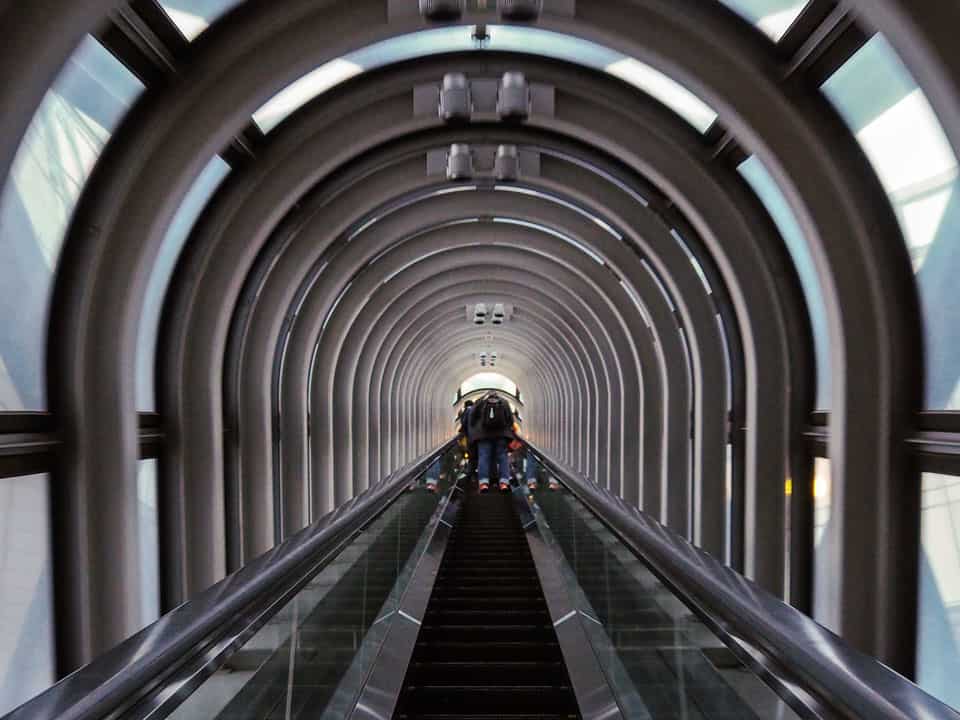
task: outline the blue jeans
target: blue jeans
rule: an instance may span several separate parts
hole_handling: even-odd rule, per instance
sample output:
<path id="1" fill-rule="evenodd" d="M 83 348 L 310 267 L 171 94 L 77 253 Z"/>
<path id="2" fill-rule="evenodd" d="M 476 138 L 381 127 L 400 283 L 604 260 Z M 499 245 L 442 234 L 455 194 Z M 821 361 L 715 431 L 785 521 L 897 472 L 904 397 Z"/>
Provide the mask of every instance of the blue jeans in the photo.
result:
<path id="1" fill-rule="evenodd" d="M 482 440 L 477 442 L 478 478 L 480 482 L 489 482 L 491 475 L 492 464 L 495 454 L 495 461 L 499 469 L 499 475 L 500 481 L 509 483 L 510 471 L 507 450 L 507 441 L 504 437 L 496 440 Z"/>
<path id="2" fill-rule="evenodd" d="M 429 468 L 426 474 L 426 484 L 436 486 L 438 485 L 440 472 L 441 460 L 439 457 Z"/>
<path id="3" fill-rule="evenodd" d="M 538 463 L 533 454 L 530 450 L 527 450 L 526 457 L 525 478 L 528 483 L 537 480 L 538 467 Z"/>

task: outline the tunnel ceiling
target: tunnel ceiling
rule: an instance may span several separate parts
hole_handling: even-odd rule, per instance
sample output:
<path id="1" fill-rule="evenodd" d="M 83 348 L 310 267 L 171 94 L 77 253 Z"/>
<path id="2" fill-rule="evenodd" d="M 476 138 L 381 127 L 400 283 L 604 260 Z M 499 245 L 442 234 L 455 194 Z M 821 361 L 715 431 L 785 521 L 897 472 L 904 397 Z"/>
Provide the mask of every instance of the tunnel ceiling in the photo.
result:
<path id="1" fill-rule="evenodd" d="M 873 562 L 885 548 L 915 544 L 916 519 L 897 502 L 911 468 L 903 440 L 916 431 L 928 375 L 921 299 L 901 224 L 863 138 L 822 86 L 879 29 L 926 95 L 951 147 L 960 149 L 960 67 L 944 28 L 956 26 L 960 11 L 946 3 L 914 13 L 906 0 L 730 3 L 701 0 L 550 0 L 509 3 L 456 2 L 452 19 L 437 22 L 413 0 L 281 0 L 222 3 L 73 1 L 0 4 L 0 18 L 10 37 L 0 68 L 0 165 L 7 176 L 38 107 L 79 44 L 97 42 L 126 65 L 131 97 L 98 156 L 77 158 L 88 167 L 56 261 L 39 407 L 52 416 L 58 439 L 56 500 L 62 569 L 72 562 L 91 568 L 84 578 L 57 571 L 65 621 L 58 642 L 61 666 L 72 667 L 126 636 L 136 621 L 124 584 L 137 574 L 136 548 L 111 547 L 137 501 L 129 482 L 141 455 L 160 457 L 162 598 L 170 608 L 454 434 L 453 397 L 478 372 L 499 371 L 521 388 L 525 435 L 557 459 L 620 495 L 799 606 L 810 605 L 812 505 L 784 504 L 784 486 L 810 474 L 812 433 L 845 488 L 832 507 L 840 538 L 830 557 L 847 579 L 835 587 L 836 625 L 853 643 L 895 664 L 911 655 L 912 632 L 890 622 L 906 605 L 854 607 L 851 588 L 877 589 L 917 571 Z M 99 122 L 105 110 L 92 102 L 76 111 Z M 113 629 L 96 625 L 107 614 L 126 619 Z M 98 66 L 70 60 L 96 81 Z"/>

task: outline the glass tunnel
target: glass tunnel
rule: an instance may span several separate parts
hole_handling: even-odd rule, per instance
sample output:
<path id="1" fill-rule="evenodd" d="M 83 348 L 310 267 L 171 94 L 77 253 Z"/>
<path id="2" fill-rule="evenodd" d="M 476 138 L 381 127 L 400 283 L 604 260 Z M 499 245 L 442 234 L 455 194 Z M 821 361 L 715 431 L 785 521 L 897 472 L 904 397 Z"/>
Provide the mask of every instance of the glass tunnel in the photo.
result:
<path id="1" fill-rule="evenodd" d="M 3 720 L 409 718 L 610 719 L 960 718 L 960 298 L 953 281 L 960 272 L 960 106 L 959 3 L 857 0 L 0 0 L 0 309 L 0 716 Z"/>

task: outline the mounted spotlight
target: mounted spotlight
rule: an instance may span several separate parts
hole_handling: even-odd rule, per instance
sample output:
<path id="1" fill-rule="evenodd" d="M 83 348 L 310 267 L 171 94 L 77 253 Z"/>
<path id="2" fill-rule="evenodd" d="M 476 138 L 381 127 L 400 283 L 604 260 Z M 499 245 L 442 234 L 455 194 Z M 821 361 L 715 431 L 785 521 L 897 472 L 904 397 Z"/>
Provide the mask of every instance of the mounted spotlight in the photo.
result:
<path id="1" fill-rule="evenodd" d="M 539 15 L 542 9 L 542 0 L 498 0 L 498 8 L 502 17 L 509 20 L 524 21 L 528 21 L 536 19 Z"/>
<path id="2" fill-rule="evenodd" d="M 529 85 L 524 74 L 516 71 L 509 71 L 504 73 L 500 81 L 497 104 L 497 112 L 502 120 L 523 120 L 529 116 L 531 100 Z"/>
<path id="3" fill-rule="evenodd" d="M 450 180 L 469 180 L 473 177 L 474 171 L 472 154 L 469 145 L 456 143 L 451 145 L 447 159 L 447 178 Z"/>
<path id="4" fill-rule="evenodd" d="M 441 86 L 439 108 L 439 117 L 444 121 L 449 122 L 469 120 L 472 110 L 469 84 L 466 75 L 462 73 L 446 73 L 443 78 Z"/>
<path id="5" fill-rule="evenodd" d="M 500 181 L 515 181 L 519 178 L 520 172 L 520 164 L 518 148 L 514 145 L 500 145 L 497 149 L 494 169 L 495 177 Z"/>
<path id="6" fill-rule="evenodd" d="M 420 13 L 429 20 L 438 21 L 444 21 L 455 20 L 459 18 L 463 12 L 465 5 L 465 0 L 419 0 L 419 5 Z"/>

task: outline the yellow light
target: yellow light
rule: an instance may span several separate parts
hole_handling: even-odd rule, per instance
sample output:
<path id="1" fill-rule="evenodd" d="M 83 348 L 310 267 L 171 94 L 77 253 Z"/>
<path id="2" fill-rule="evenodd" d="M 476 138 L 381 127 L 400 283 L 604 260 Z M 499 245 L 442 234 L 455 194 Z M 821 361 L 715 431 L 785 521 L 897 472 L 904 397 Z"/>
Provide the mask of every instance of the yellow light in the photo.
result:
<path id="1" fill-rule="evenodd" d="M 787 478 L 785 482 L 785 496 L 792 496 L 793 487 L 792 478 Z"/>
<path id="2" fill-rule="evenodd" d="M 831 493 L 831 478 L 829 461 L 821 458 L 816 458 L 813 482 L 813 496 L 817 499 L 829 498 Z"/>

